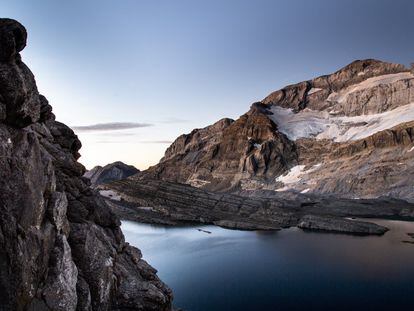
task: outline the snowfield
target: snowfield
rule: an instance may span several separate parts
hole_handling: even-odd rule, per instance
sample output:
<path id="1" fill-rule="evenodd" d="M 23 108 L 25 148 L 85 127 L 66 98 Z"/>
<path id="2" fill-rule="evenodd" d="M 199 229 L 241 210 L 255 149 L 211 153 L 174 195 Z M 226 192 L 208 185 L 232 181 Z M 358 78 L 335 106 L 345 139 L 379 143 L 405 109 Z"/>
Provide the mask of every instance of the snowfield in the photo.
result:
<path id="1" fill-rule="evenodd" d="M 414 120 L 414 102 L 392 110 L 377 114 L 364 115 L 348 117 L 349 116 L 335 116 L 335 111 L 314 111 L 307 108 L 295 114 L 291 109 L 284 108 L 277 106 L 272 106 L 270 109 L 273 114 L 269 116 L 278 126 L 280 132 L 284 133 L 290 140 L 295 140 L 301 138 L 331 139 L 337 142 L 342 142 L 361 139 L 390 128 L 402 123 Z M 414 79 L 414 75 L 409 72 L 403 72 L 401 73 L 384 75 L 367 79 L 359 83 L 352 85 L 337 93 L 333 92 L 328 96 L 327 101 L 342 103 L 346 102 L 348 96 L 353 93 L 366 89 L 370 89 L 379 85 L 391 84 L 401 80 Z M 308 95 L 321 91 L 317 88 L 313 88 L 308 93 Z"/>
<path id="2" fill-rule="evenodd" d="M 280 132 L 284 133 L 290 140 L 296 140 L 300 138 L 308 138 L 313 137 L 317 139 L 331 139 L 337 142 L 343 142 L 351 140 L 356 140 L 368 137 L 378 132 L 391 128 L 400 124 L 414 120 L 414 102 L 383 113 L 349 117 L 345 116 L 341 117 L 335 117 L 324 111 L 315 111 L 306 109 L 296 114 L 290 109 L 274 106 L 270 109 L 273 114 L 269 116 L 277 125 Z"/>

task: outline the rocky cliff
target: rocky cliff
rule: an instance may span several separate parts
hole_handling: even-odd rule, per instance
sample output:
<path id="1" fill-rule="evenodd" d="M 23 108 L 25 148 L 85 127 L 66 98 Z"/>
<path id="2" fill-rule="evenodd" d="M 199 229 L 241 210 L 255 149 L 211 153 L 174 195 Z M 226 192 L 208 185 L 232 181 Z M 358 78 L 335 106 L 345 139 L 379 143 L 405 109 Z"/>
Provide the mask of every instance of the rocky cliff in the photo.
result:
<path id="1" fill-rule="evenodd" d="M 57 121 L 46 98 L 38 93 L 34 77 L 29 69 L 22 61 L 19 53 L 26 45 L 26 30 L 20 23 L 9 19 L 0 19 L 0 215 L 0 310 L 171 310 L 172 294 L 168 287 L 159 280 L 154 269 L 143 260 L 140 251 L 125 242 L 118 219 L 96 193 L 90 189 L 88 180 L 82 177 L 85 172 L 84 167 L 77 162 L 81 143 L 71 129 Z"/>
<path id="2" fill-rule="evenodd" d="M 139 170 L 133 166 L 124 163 L 119 161 L 112 163 L 108 164 L 103 167 L 101 166 L 96 166 L 90 170 L 83 175 L 90 180 L 92 187 L 96 187 L 98 185 L 111 182 L 112 181 L 124 179 L 135 174 L 139 172 Z"/>
<path id="3" fill-rule="evenodd" d="M 412 158 L 414 151 L 414 74 L 402 65 L 370 60 L 356 61 L 332 74 L 288 86 L 271 94 L 261 101 L 253 104 L 248 112 L 235 121 L 225 119 L 205 128 L 180 136 L 168 149 L 159 164 L 135 176 L 135 179 L 156 179 L 184 183 L 214 191 L 272 190 L 334 195 L 349 198 L 373 198 L 383 195 L 414 201 L 412 186 L 414 179 L 414 162 Z"/>

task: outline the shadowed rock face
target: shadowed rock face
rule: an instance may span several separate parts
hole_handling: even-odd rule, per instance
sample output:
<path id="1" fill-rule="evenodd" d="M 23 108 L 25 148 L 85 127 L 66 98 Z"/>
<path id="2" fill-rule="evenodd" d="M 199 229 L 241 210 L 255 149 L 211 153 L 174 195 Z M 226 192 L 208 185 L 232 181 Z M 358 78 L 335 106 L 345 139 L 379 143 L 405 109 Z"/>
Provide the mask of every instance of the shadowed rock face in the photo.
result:
<path id="1" fill-rule="evenodd" d="M 215 124 L 180 137 L 170 146 L 160 163 L 135 176 L 136 180 L 149 178 L 188 184 L 210 190 L 225 192 L 229 191 L 260 190 L 293 191 L 320 194 L 333 194 L 337 196 L 351 198 L 373 198 L 383 195 L 414 201 L 414 192 L 411 186 L 414 182 L 414 163 L 411 159 L 414 152 L 414 74 L 401 65 L 369 59 L 356 61 L 334 73 L 289 86 L 272 93 L 260 102 L 253 104 L 248 112 L 235 121 L 224 119 Z"/>
<path id="2" fill-rule="evenodd" d="M 108 164 L 103 167 L 100 166 L 96 166 L 89 171 L 87 171 L 83 176 L 90 179 L 92 187 L 102 184 L 107 183 L 112 181 L 124 179 L 135 174 L 140 171 L 133 166 L 131 166 L 119 161 L 112 163 Z"/>
<path id="3" fill-rule="evenodd" d="M 23 26 L 14 20 L 0 18 L 0 310 L 171 310 L 172 294 L 168 287 L 159 280 L 154 269 L 142 260 L 140 251 L 125 242 L 118 219 L 99 196 L 89 188 L 89 181 L 82 177 L 86 170 L 77 161 L 81 144 L 71 129 L 56 120 L 48 101 L 38 93 L 33 75 L 22 61 L 19 53 L 26 45 L 26 32 Z"/>

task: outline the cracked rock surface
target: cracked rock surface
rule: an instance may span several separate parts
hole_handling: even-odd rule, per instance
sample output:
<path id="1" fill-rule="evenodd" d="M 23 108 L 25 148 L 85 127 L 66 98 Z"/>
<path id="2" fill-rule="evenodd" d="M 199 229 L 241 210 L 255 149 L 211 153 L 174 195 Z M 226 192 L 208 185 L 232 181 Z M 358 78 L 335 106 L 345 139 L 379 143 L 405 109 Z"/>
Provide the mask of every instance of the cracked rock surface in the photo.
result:
<path id="1" fill-rule="evenodd" d="M 88 180 L 82 177 L 86 169 L 77 161 L 81 144 L 74 132 L 67 126 L 57 121 L 46 98 L 38 93 L 34 77 L 28 67 L 22 62 L 19 52 L 25 47 L 27 34 L 25 29 L 19 22 L 9 19 L 0 19 L 0 310 L 171 310 L 172 292 L 156 275 L 156 271 L 143 260 L 140 251 L 126 243 L 120 228 L 120 222 L 97 193 L 90 189 Z"/>

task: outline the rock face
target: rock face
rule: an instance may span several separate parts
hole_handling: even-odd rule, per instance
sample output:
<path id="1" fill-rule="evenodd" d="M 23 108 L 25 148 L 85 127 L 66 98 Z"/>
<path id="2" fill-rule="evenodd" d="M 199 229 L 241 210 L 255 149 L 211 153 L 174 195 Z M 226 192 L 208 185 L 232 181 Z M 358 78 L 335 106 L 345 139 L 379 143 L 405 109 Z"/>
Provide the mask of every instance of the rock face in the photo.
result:
<path id="1" fill-rule="evenodd" d="M 256 192 L 242 195 L 212 192 L 187 185 L 157 180 L 149 180 L 141 181 L 125 179 L 104 186 L 117 194 L 117 199 L 111 198 L 106 199 L 112 210 L 122 218 L 143 222 L 175 225 L 181 222 L 192 222 L 214 224 L 228 228 L 248 230 L 274 230 L 294 226 L 298 226 L 305 229 L 366 235 L 371 234 L 381 235 L 388 229 L 370 223 L 345 219 L 347 216 L 375 218 L 394 217 L 409 219 L 414 219 L 414 205 L 401 200 L 383 198 L 379 199 L 352 200 L 348 199 L 337 199 L 330 197 L 306 195 L 284 195 L 275 192 L 263 193 Z"/>
<path id="2" fill-rule="evenodd" d="M 343 233 L 363 235 L 383 235 L 388 229 L 382 226 L 373 223 L 343 219 L 339 219 L 330 217 L 323 217 L 311 215 L 306 215 L 299 221 L 298 227 L 302 229 L 317 231 L 326 231 L 339 233 Z"/>
<path id="3" fill-rule="evenodd" d="M 90 189 L 88 180 L 82 177 L 85 172 L 84 167 L 76 161 L 79 157 L 80 142 L 71 129 L 55 120 L 51 107 L 43 96 L 39 95 L 33 74 L 22 61 L 19 52 L 26 46 L 26 31 L 22 25 L 11 19 L 0 19 L 0 220 L 0 310 L 171 310 L 172 291 L 156 277 L 156 271 L 143 260 L 140 251 L 126 243 L 120 228 L 120 222 L 100 197 Z"/>
<path id="4" fill-rule="evenodd" d="M 108 164 L 103 167 L 99 166 L 96 166 L 89 171 L 88 171 L 83 175 L 90 180 L 93 187 L 101 184 L 108 183 L 112 181 L 124 179 L 135 174 L 140 171 L 133 166 L 128 165 L 120 161 Z"/>
<path id="5" fill-rule="evenodd" d="M 383 195 L 414 201 L 412 186 L 414 179 L 414 163 L 411 159 L 414 153 L 414 74 L 402 65 L 367 59 L 354 62 L 332 74 L 288 86 L 271 94 L 261 101 L 252 105 L 250 110 L 235 121 L 225 119 L 203 129 L 198 129 L 187 135 L 182 135 L 172 144 L 159 164 L 135 176 L 135 180 L 150 178 L 189 184 L 209 190 L 220 191 L 269 190 L 283 191 L 288 190 L 306 193 L 327 194 L 349 198 L 373 198 Z"/>

